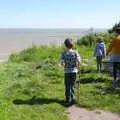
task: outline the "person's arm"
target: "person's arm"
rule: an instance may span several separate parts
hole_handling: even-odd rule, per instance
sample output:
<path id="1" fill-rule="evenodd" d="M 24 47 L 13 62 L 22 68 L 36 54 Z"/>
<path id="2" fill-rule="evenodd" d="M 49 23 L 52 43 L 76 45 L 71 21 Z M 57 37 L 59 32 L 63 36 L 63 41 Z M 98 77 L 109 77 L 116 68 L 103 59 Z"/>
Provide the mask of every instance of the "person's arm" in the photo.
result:
<path id="1" fill-rule="evenodd" d="M 64 53 L 61 53 L 60 58 L 60 62 L 62 66 L 65 66 L 64 59 Z"/>
<path id="2" fill-rule="evenodd" d="M 62 59 L 61 64 L 63 66 L 65 66 L 64 61 Z"/>
<path id="3" fill-rule="evenodd" d="M 113 43 L 114 39 L 113 38 L 107 50 L 106 55 L 110 54 L 108 53 L 111 52 L 113 48 L 113 45 L 114 41 Z"/>
<path id="4" fill-rule="evenodd" d="M 104 43 L 103 48 L 104 56 L 102 57 L 106 57 L 106 45 Z"/>
<path id="5" fill-rule="evenodd" d="M 81 57 L 78 52 L 76 52 L 77 58 L 77 65 L 78 69 L 81 63 Z"/>
<path id="6" fill-rule="evenodd" d="M 97 50 L 97 46 L 95 46 L 94 51 L 93 57 L 94 56 L 95 58 Z"/>
<path id="7" fill-rule="evenodd" d="M 96 50 L 97 50 L 95 45 L 93 57 L 94 56 L 95 58 L 96 54 Z"/>

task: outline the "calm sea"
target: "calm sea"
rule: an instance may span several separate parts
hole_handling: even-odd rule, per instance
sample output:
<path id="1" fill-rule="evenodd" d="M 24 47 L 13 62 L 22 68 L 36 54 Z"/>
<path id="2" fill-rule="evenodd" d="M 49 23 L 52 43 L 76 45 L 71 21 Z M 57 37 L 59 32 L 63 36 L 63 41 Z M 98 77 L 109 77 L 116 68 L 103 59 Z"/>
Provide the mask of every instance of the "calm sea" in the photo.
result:
<path id="1" fill-rule="evenodd" d="M 65 38 L 70 37 L 76 40 L 81 37 L 93 31 L 90 30 L 92 29 L 0 29 L 0 58 L 2 58 L 9 55 L 11 53 L 17 52 L 23 50 L 24 48 L 31 47 L 33 44 L 38 45 L 49 45 L 53 43 L 57 45 L 58 45 L 62 44 L 65 39 Z M 104 29 L 96 29 L 96 32 L 106 30 Z"/>

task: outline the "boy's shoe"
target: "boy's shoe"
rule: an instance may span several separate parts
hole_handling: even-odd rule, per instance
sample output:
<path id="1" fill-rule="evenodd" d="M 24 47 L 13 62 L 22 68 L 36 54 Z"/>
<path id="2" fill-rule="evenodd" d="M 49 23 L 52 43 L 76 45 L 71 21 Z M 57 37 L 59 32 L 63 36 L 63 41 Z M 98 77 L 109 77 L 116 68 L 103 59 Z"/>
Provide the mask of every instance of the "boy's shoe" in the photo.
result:
<path id="1" fill-rule="evenodd" d="M 67 99 L 65 102 L 65 106 L 68 107 L 71 105 L 69 101 Z"/>
<path id="2" fill-rule="evenodd" d="M 69 103 L 70 99 L 69 101 L 69 98 L 66 98 L 65 102 L 68 103 Z"/>
<path id="3" fill-rule="evenodd" d="M 74 104 L 76 104 L 76 100 L 72 100 L 71 102 L 72 106 Z"/>
<path id="4" fill-rule="evenodd" d="M 66 100 L 65 103 L 69 103 L 69 100 Z"/>

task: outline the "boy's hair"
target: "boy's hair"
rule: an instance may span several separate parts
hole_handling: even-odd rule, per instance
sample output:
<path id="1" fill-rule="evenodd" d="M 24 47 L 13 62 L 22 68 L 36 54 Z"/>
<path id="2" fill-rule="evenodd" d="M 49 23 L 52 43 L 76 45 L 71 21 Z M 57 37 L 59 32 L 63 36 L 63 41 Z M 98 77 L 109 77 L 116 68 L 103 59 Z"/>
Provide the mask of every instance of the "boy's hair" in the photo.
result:
<path id="1" fill-rule="evenodd" d="M 64 42 L 65 46 L 70 49 L 71 48 L 73 48 L 74 44 L 73 45 L 73 40 L 70 38 L 66 38 Z"/>
<path id="2" fill-rule="evenodd" d="M 119 34 L 120 34 L 120 27 L 116 27 L 115 32 Z"/>

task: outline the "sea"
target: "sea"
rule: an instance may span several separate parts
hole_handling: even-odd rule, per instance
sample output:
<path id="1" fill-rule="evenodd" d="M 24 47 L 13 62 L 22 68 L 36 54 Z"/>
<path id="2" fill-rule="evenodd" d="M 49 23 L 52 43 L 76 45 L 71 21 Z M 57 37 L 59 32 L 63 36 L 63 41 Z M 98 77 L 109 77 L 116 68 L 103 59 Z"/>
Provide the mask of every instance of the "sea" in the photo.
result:
<path id="1" fill-rule="evenodd" d="M 83 36 L 88 34 L 92 32 L 102 32 L 107 30 L 105 29 L 98 29 L 100 28 L 94 29 L 86 29 L 80 28 L 72 29 L 74 28 L 64 29 L 48 29 L 24 28 L 0 28 L 0 59 L 4 59 L 8 57 L 11 53 L 14 53 L 19 52 L 24 49 L 32 46 L 33 45 L 48 45 L 52 44 L 61 45 L 66 38 L 72 38 L 76 41 Z"/>

